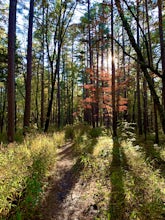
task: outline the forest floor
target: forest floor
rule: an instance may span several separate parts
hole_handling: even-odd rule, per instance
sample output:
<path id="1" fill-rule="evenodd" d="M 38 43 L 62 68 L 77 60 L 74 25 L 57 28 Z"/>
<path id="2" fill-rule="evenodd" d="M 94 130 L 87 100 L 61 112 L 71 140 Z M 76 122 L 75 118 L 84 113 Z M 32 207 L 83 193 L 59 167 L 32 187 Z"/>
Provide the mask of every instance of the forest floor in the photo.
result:
<path id="1" fill-rule="evenodd" d="M 57 161 L 47 181 L 48 184 L 44 193 L 43 199 L 34 217 L 35 220 L 146 220 L 150 219 L 156 220 L 165 219 L 165 170 L 165 152 L 164 147 L 162 149 L 156 149 L 150 144 L 134 145 L 130 142 L 113 141 L 111 138 L 104 137 L 100 137 L 92 141 L 84 139 L 83 145 L 84 149 L 79 157 L 74 154 L 75 146 L 70 141 L 57 149 Z"/>
<path id="2" fill-rule="evenodd" d="M 96 216 L 98 211 L 97 207 L 94 202 L 93 197 L 95 193 L 95 183 L 85 182 L 81 175 L 82 167 L 79 163 L 74 156 L 73 151 L 73 143 L 67 143 L 63 146 L 58 148 L 57 157 L 57 162 L 54 168 L 51 172 L 49 179 L 49 184 L 45 192 L 44 199 L 41 206 L 38 211 L 38 216 L 35 216 L 34 219 L 47 220 L 90 220 L 94 219 L 94 216 Z"/>
<path id="3" fill-rule="evenodd" d="M 75 127 L 67 127 L 65 131 L 53 133 L 49 135 L 37 134 L 35 138 L 28 137 L 22 145 L 9 146 L 1 149 L 0 159 L 1 165 L 0 192 L 0 219 L 5 220 L 73 220 L 165 220 L 165 136 L 161 137 L 159 145 L 154 143 L 153 135 L 146 140 L 142 137 L 138 137 L 132 132 L 121 131 L 120 136 L 113 139 L 108 130 L 102 129 L 92 129 L 85 126 L 75 125 Z"/>

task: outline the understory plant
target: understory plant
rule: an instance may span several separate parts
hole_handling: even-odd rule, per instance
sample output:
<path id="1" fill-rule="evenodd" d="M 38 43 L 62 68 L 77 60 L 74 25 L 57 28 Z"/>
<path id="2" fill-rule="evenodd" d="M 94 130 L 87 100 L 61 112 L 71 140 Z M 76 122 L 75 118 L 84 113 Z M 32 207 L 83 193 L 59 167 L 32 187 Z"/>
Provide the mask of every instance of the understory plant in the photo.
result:
<path id="1" fill-rule="evenodd" d="M 30 218 L 33 214 L 33 212 L 39 201 L 44 183 L 43 180 L 49 173 L 50 169 L 55 162 L 56 158 L 56 147 L 64 143 L 64 134 L 62 131 L 61 133 L 50 135 L 39 134 L 35 135 L 31 135 L 27 136 L 22 144 L 13 143 L 6 147 L 1 146 L 0 153 L 0 213 L 0 219 L 24 219 Z"/>

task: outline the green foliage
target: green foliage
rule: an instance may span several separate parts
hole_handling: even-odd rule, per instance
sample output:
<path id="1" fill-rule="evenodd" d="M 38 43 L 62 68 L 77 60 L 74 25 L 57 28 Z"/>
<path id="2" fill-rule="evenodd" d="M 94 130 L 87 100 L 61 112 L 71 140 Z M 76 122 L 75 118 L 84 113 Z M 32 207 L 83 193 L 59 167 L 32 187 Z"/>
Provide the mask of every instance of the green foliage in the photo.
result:
<path id="1" fill-rule="evenodd" d="M 164 189 L 165 185 L 164 179 L 159 175 L 159 170 L 155 170 L 155 168 L 145 160 L 143 153 L 138 150 L 133 146 L 131 142 L 121 143 L 125 153 L 126 159 L 130 169 L 126 172 L 125 177 L 125 205 L 130 208 L 128 212 L 133 219 L 163 219 L 164 213 L 164 205 L 165 193 Z"/>
<path id="2" fill-rule="evenodd" d="M 101 127 L 95 127 L 97 128 L 92 128 L 89 132 L 89 136 L 92 138 L 96 138 L 102 135 L 103 131 Z"/>
<path id="3" fill-rule="evenodd" d="M 119 124 L 118 129 L 119 137 L 122 141 L 122 139 L 125 140 L 130 140 L 135 141 L 135 137 L 136 135 L 135 130 L 136 124 L 134 123 L 130 123 L 126 121 L 123 121 Z"/>
<path id="4" fill-rule="evenodd" d="M 70 139 L 73 140 L 74 138 L 74 127 L 70 125 L 67 125 L 65 128 L 65 138 L 66 140 Z"/>
<path id="5" fill-rule="evenodd" d="M 7 143 L 7 133 L 0 133 L 0 139 L 1 143 Z"/>
<path id="6" fill-rule="evenodd" d="M 66 141 L 68 139 L 74 140 L 77 139 L 77 140 L 82 136 L 85 134 L 86 134 L 91 130 L 90 126 L 82 124 L 77 124 L 75 125 L 67 125 L 65 128 L 65 137 Z"/>
<path id="7" fill-rule="evenodd" d="M 65 142 L 65 132 L 64 132 L 60 131 L 62 132 L 57 132 L 53 133 L 53 138 L 55 142 L 56 146 L 62 146 Z"/>
<path id="8" fill-rule="evenodd" d="M 88 125 L 81 124 L 77 124 L 72 126 L 70 125 L 65 127 L 65 138 L 67 139 L 71 139 L 74 143 L 74 154 L 81 157 L 83 155 L 84 160 L 86 159 L 84 157 L 87 157 L 92 154 L 94 150 L 99 137 L 103 132 L 102 128 L 92 128 Z M 81 159 L 83 160 L 82 158 L 80 158 L 81 161 Z"/>
<path id="9" fill-rule="evenodd" d="M 30 135 L 24 140 L 23 144 L 11 144 L 7 147 L 2 146 L 0 153 L 0 165 L 1 163 L 0 172 L 0 219 L 23 219 L 32 217 L 33 212 L 39 201 L 40 197 L 42 193 L 43 183 L 43 178 L 47 176 L 49 170 L 55 162 L 56 158 L 56 147 L 64 142 L 64 133 L 58 133 L 51 135 L 45 135 L 41 134 L 37 135 Z"/>
<path id="10" fill-rule="evenodd" d="M 165 185 L 165 181 L 160 175 L 159 170 L 157 170 L 150 164 L 146 160 L 142 151 L 141 153 L 141 147 L 136 149 L 136 148 L 132 143 L 132 139 L 134 136 L 134 126 L 127 125 L 125 131 L 123 127 L 123 132 L 127 131 L 131 132 L 130 139 L 128 134 L 118 141 L 117 139 L 113 140 L 105 135 L 93 139 L 89 134 L 91 130 L 79 137 L 76 147 L 77 151 L 79 151 L 81 165 L 83 163 L 83 181 L 93 185 L 94 183 L 94 204 L 96 204 L 99 210 L 99 212 L 95 219 L 116 219 L 120 220 L 127 219 L 164 219 L 165 211 L 164 209 L 165 193 L 164 189 Z M 165 148 L 161 147 L 161 156 L 164 157 L 163 153 Z M 151 151 L 156 157 L 156 151 Z M 95 139 L 95 143 L 91 141 Z M 128 141 L 121 141 L 126 139 Z"/>

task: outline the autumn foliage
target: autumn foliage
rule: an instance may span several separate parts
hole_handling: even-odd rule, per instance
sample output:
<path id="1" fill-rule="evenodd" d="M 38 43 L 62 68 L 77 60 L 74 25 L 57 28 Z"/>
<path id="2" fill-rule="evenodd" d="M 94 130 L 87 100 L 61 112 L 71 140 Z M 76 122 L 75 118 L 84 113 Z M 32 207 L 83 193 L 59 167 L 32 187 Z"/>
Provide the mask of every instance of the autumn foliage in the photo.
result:
<path id="1" fill-rule="evenodd" d="M 90 110 L 94 117 L 94 118 L 98 117 L 98 120 L 102 118 L 106 121 L 111 120 L 112 116 L 112 100 L 111 73 L 109 73 L 105 71 L 100 71 L 99 74 L 95 74 L 94 71 L 87 68 L 86 70 L 87 80 L 89 82 L 83 85 L 84 93 L 84 97 L 81 103 L 81 107 L 86 111 L 86 110 Z M 127 107 L 128 99 L 123 97 L 124 92 L 126 88 L 128 85 L 129 79 L 123 80 L 122 73 L 120 69 L 116 77 L 116 87 L 115 91 L 116 97 L 116 110 L 119 113 L 127 111 Z"/>

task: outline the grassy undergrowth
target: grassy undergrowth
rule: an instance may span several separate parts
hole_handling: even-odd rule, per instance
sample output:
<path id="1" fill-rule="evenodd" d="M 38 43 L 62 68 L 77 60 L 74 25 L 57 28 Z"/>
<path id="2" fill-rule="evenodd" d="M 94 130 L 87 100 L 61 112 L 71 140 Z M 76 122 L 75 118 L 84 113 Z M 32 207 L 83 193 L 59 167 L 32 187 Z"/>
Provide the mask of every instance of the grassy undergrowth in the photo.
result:
<path id="1" fill-rule="evenodd" d="M 44 184 L 43 179 L 49 174 L 49 170 L 55 162 L 56 158 L 56 149 L 58 145 L 62 145 L 65 140 L 63 131 L 60 133 L 55 133 L 50 135 L 38 134 L 34 135 L 30 135 L 24 140 L 22 144 L 13 143 L 6 147 L 2 145 L 0 152 L 0 204 L 0 219 L 17 219 L 15 220 L 24 219 L 30 219 L 37 204 L 38 204 L 40 197 L 42 193 L 43 185 Z"/>
<path id="2" fill-rule="evenodd" d="M 95 216 L 95 220 L 145 220 L 149 219 L 154 220 L 165 219 L 165 170 L 163 165 L 165 162 L 165 146 L 162 141 L 160 146 L 159 146 L 154 150 L 154 141 L 142 142 L 137 145 L 138 140 L 134 141 L 136 137 L 132 130 L 127 134 L 123 130 L 121 135 L 114 140 L 103 130 L 77 127 L 74 129 L 68 126 L 66 134 L 74 141 L 74 149 L 76 154 L 80 156 L 80 160 L 84 168 L 82 174 L 83 181 L 87 183 L 87 185 L 91 190 L 97 212 Z M 92 187 L 95 188 L 93 191 Z M 146 147 L 148 151 L 146 152 Z"/>
<path id="3" fill-rule="evenodd" d="M 148 163 L 148 161 L 145 157 L 144 152 L 140 150 L 140 148 L 133 146 L 131 142 L 124 142 L 121 144 L 128 166 L 129 164 L 129 169 L 125 173 L 125 181 L 124 185 L 125 191 L 125 201 L 127 217 L 129 219 L 154 219 L 152 220 L 161 219 L 165 219 L 165 182 L 164 178 L 160 175 L 160 170 L 155 168 L 152 163 Z"/>
<path id="4" fill-rule="evenodd" d="M 1 219 L 32 219 L 33 215 L 33 211 L 39 202 L 43 187 L 43 178 L 49 174 L 49 170 L 56 160 L 56 148 L 61 145 L 68 139 L 73 142 L 73 153 L 78 157 L 77 166 L 82 166 L 80 178 L 82 179 L 84 189 L 87 193 L 86 197 L 92 196 L 94 203 L 92 207 L 96 209 L 94 215 L 96 220 L 161 220 L 165 219 L 165 145 L 162 140 L 160 145 L 154 145 L 153 139 L 146 142 L 137 140 L 132 127 L 127 134 L 124 126 L 118 138 L 113 140 L 108 131 L 101 128 L 97 128 L 93 129 L 88 126 L 79 124 L 74 126 L 67 126 L 64 132 L 48 135 L 33 135 L 26 138 L 22 144 L 16 144 L 5 147 L 1 146 L 0 157 L 0 213 Z"/>

